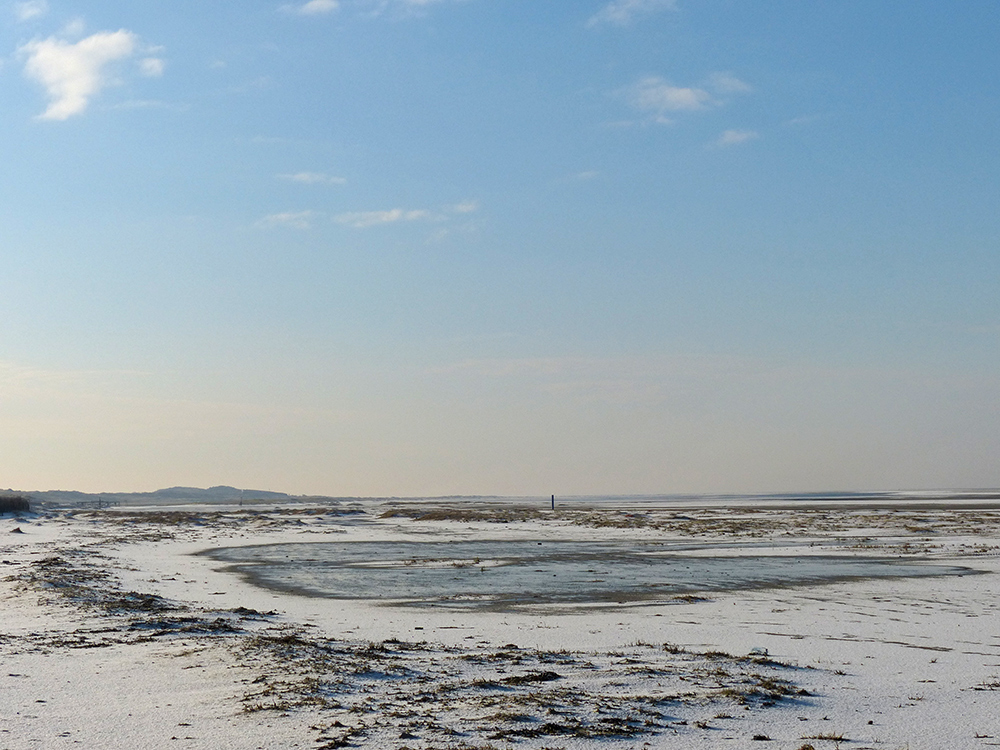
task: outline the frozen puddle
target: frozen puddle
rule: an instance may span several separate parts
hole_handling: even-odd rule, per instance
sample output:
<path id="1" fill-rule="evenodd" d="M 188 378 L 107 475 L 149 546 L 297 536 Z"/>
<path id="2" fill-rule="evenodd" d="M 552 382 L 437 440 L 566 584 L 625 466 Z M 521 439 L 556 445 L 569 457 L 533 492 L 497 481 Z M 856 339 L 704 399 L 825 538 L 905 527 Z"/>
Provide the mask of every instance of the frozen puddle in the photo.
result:
<path id="1" fill-rule="evenodd" d="M 916 561 L 841 555 L 813 556 L 756 556 L 752 555 L 692 556 L 670 552 L 666 545 L 581 542 L 469 541 L 463 542 L 329 542 L 261 545 L 215 549 L 204 553 L 261 586 L 315 597 L 384 600 L 388 603 L 431 606 L 495 608 L 537 604 L 635 603 L 717 591 L 821 584 L 856 579 L 974 574 L 970 568 Z"/>

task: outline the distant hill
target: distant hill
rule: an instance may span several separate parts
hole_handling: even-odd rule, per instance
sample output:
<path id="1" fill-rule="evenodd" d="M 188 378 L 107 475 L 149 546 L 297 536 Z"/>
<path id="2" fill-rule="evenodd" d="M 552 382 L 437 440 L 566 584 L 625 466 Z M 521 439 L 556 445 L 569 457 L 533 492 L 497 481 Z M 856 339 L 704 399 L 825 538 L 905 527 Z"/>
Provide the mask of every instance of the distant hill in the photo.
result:
<path id="1" fill-rule="evenodd" d="M 261 501 L 279 501 L 296 499 L 290 494 L 263 490 L 241 489 L 229 486 L 216 486 L 207 489 L 188 487 L 172 487 L 151 492 L 133 493 L 86 493 L 77 491 L 59 490 L 23 492 L 18 493 L 28 498 L 33 506 L 49 507 L 86 506 L 103 504 L 150 505 L 185 503 L 225 503 Z"/>
<path id="2" fill-rule="evenodd" d="M 258 490 L 245 490 L 223 485 L 205 489 L 186 487 L 174 487 L 157 490 L 148 494 L 153 497 L 162 498 L 191 500 L 196 499 L 208 501 L 230 501 L 249 498 L 262 499 L 288 499 L 293 497 L 287 493 Z"/>

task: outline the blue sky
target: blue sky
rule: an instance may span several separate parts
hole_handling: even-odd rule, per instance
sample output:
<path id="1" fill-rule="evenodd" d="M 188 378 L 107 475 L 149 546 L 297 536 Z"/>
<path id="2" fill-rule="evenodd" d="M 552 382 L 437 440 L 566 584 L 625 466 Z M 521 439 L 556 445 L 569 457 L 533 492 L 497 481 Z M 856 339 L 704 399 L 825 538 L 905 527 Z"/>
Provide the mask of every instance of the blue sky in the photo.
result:
<path id="1" fill-rule="evenodd" d="M 749 2 L 734 0 L 328 0 L 228 3 L 30 0 L 0 6 L 0 485 L 25 489 L 144 490 L 176 484 L 229 484 L 304 493 L 351 494 L 751 492 L 1000 486 L 1000 188 L 996 138 L 1000 101 L 1000 18 L 995 3 Z"/>

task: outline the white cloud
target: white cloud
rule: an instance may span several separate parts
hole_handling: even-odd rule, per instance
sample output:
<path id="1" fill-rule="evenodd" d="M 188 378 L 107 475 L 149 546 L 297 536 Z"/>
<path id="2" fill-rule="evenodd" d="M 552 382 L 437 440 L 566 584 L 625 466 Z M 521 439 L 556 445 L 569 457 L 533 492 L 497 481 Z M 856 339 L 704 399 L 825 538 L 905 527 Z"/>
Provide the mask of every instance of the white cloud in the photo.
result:
<path id="1" fill-rule="evenodd" d="M 636 16 L 649 14 L 663 10 L 676 10 L 676 0 L 613 0 L 588 20 L 588 26 L 592 27 L 607 24 L 622 26 L 630 24 Z"/>
<path id="2" fill-rule="evenodd" d="M 264 228 L 268 228 L 284 226 L 302 230 L 311 228 L 311 221 L 315 213 L 310 210 L 295 212 L 285 212 L 267 215 L 257 222 L 257 226 Z"/>
<path id="3" fill-rule="evenodd" d="M 327 175 L 322 173 L 308 172 L 300 172 L 292 174 L 281 174 L 277 176 L 280 179 L 305 184 L 335 184 L 339 185 L 346 184 L 347 180 L 345 178 Z"/>
<path id="4" fill-rule="evenodd" d="M 753 90 L 751 86 L 728 72 L 718 72 L 709 76 L 704 87 L 688 87 L 674 86 L 659 76 L 647 76 L 623 91 L 633 107 L 644 112 L 651 113 L 653 121 L 663 124 L 670 124 L 674 121 L 668 116 L 678 113 L 694 112 L 724 105 L 728 100 L 728 96 L 749 93 Z"/>
<path id="5" fill-rule="evenodd" d="M 24 70 L 25 75 L 43 85 L 51 101 L 40 119 L 63 120 L 83 112 L 92 98 L 109 83 L 107 68 L 111 62 L 130 57 L 136 50 L 137 35 L 123 29 L 115 32 L 99 32 L 73 43 L 54 37 L 25 44 L 18 51 L 28 57 Z"/>
<path id="6" fill-rule="evenodd" d="M 140 70 L 142 74 L 148 77 L 157 77 L 162 76 L 165 68 L 165 63 L 162 58 L 148 57 L 140 61 Z"/>
<path id="7" fill-rule="evenodd" d="M 714 143 L 715 146 L 724 148 L 742 144 L 760 137 L 759 133 L 755 131 L 730 129 L 723 132 L 719 138 Z"/>
<path id="8" fill-rule="evenodd" d="M 464 214 L 473 213 L 477 211 L 479 207 L 477 202 L 472 200 L 460 202 L 451 207 L 451 211 L 458 214 Z"/>
<path id="9" fill-rule="evenodd" d="M 712 74 L 709 78 L 709 86 L 719 94 L 743 94 L 753 92 L 752 86 L 737 78 L 732 74 L 728 72 L 718 72 Z"/>
<path id="10" fill-rule="evenodd" d="M 670 122 L 664 115 L 669 112 L 682 112 L 702 110 L 715 103 L 711 95 L 703 89 L 690 87 L 678 87 L 670 85 L 663 79 L 657 76 L 650 76 L 642 80 L 632 87 L 631 98 L 633 106 L 640 110 L 656 113 L 660 122 Z"/>
<path id="11" fill-rule="evenodd" d="M 398 208 L 390 210 L 357 212 L 344 213 L 333 217 L 336 222 L 355 228 L 361 229 L 379 225 L 408 221 L 413 221 L 430 218 L 430 213 L 425 210 L 406 210 Z"/>
<path id="12" fill-rule="evenodd" d="M 46 0 L 26 0 L 28 1 L 16 3 L 14 9 L 17 19 L 22 22 L 28 21 L 44 15 L 48 12 L 49 8 Z"/>
<path id="13" fill-rule="evenodd" d="M 310 0 L 301 5 L 288 5 L 282 6 L 283 10 L 301 15 L 321 15 L 333 12 L 339 9 L 339 4 L 338 0 Z"/>

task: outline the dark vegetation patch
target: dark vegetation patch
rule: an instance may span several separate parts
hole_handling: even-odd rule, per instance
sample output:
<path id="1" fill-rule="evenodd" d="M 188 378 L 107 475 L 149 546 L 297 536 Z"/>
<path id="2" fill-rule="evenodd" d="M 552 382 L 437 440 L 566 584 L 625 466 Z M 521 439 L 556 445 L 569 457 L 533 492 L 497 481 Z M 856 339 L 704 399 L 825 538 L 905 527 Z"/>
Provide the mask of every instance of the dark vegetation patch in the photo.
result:
<path id="1" fill-rule="evenodd" d="M 512 743 L 533 739 L 627 739 L 669 733 L 695 733 L 711 729 L 707 717 L 730 716 L 719 709 L 740 707 L 754 712 L 805 695 L 786 675 L 792 668 L 760 666 L 748 658 L 716 653 L 708 655 L 638 643 L 616 652 L 551 652 L 506 646 L 500 650 L 486 646 L 467 648 L 395 641 L 360 643 L 320 638 L 295 627 L 270 627 L 235 643 L 242 662 L 258 665 L 259 674 L 246 683 L 242 702 L 245 713 L 312 710 L 329 719 L 318 729 L 320 746 L 381 746 L 405 736 L 409 748 L 452 747 L 455 740 Z M 545 666 L 558 662 L 559 672 Z"/>
<path id="2" fill-rule="evenodd" d="M 30 511 L 30 502 L 28 497 L 21 495 L 8 495 L 6 496 L 0 496 L 0 514 L 7 513 L 22 513 Z"/>
<path id="3" fill-rule="evenodd" d="M 536 671 L 510 677 L 501 680 L 502 684 L 511 685 L 523 685 L 531 683 L 546 682 L 561 679 L 561 675 L 551 671 Z"/>
<path id="4" fill-rule="evenodd" d="M 68 632 L 35 633 L 29 647 L 47 650 L 58 648 L 100 648 L 121 643 L 133 643 L 183 635 L 212 636 L 229 636 L 244 633 L 244 623 L 269 619 L 267 614 L 241 607 L 234 610 L 206 610 L 171 601 L 157 594 L 124 589 L 113 571 L 114 560 L 101 551 L 99 539 L 74 547 L 66 547 L 21 567 L 6 580 L 14 582 L 21 593 L 35 592 L 43 604 L 73 608 L 86 614 L 87 624 Z"/>
<path id="5" fill-rule="evenodd" d="M 473 522 L 497 523 L 501 524 L 530 521 L 552 516 L 534 507 L 518 506 L 463 507 L 456 505 L 445 507 L 431 507 L 414 505 L 392 508 L 381 513 L 380 518 L 407 518 L 419 521 L 448 521 L 468 523 Z"/>
<path id="6" fill-rule="evenodd" d="M 802 739 L 822 740 L 836 742 L 844 742 L 848 741 L 842 733 L 826 732 L 828 733 L 820 733 L 812 735 L 803 736 Z"/>

